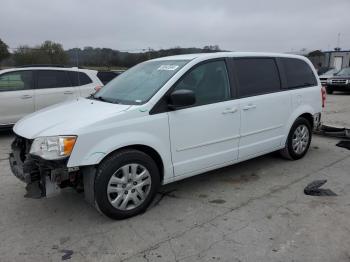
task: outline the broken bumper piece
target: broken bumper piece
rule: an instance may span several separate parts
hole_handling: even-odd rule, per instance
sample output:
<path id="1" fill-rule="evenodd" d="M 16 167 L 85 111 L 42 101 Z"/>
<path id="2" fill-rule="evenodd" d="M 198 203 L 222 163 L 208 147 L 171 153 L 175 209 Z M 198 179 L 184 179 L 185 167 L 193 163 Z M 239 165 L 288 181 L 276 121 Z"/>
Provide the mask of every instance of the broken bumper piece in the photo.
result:
<path id="1" fill-rule="evenodd" d="M 29 153 L 31 142 L 30 140 L 17 136 L 12 144 L 12 152 L 10 153 L 9 160 L 12 173 L 20 180 L 27 184 L 25 197 L 34 198 L 49 197 L 60 193 L 61 188 L 68 186 L 73 186 L 77 187 L 78 182 L 78 171 L 69 173 L 67 166 L 67 159 L 52 161 L 45 160 L 31 155 Z"/>
<path id="2" fill-rule="evenodd" d="M 349 129 L 342 127 L 336 127 L 325 125 L 321 125 L 319 129 L 315 130 L 315 133 L 321 135 L 334 137 L 343 138 L 350 138 L 350 129 Z"/>

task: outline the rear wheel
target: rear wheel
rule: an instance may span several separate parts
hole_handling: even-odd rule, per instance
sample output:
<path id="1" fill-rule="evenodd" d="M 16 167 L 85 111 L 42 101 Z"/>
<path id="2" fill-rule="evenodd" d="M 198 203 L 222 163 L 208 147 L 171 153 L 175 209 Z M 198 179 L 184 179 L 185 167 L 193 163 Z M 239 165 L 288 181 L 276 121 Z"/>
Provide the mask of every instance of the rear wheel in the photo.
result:
<path id="1" fill-rule="evenodd" d="M 312 130 L 310 122 L 306 119 L 302 117 L 299 117 L 292 126 L 287 139 L 286 146 L 281 152 L 282 156 L 289 159 L 294 160 L 300 159 L 300 158 L 304 157 L 308 150 L 311 142 L 312 136 Z"/>
<path id="2" fill-rule="evenodd" d="M 136 215 L 145 211 L 156 193 L 159 186 L 159 171 L 153 159 L 145 153 L 131 149 L 121 151 L 114 154 L 108 158 L 99 166 L 95 182 L 95 197 L 96 203 L 101 212 L 113 219 L 122 219 Z"/>

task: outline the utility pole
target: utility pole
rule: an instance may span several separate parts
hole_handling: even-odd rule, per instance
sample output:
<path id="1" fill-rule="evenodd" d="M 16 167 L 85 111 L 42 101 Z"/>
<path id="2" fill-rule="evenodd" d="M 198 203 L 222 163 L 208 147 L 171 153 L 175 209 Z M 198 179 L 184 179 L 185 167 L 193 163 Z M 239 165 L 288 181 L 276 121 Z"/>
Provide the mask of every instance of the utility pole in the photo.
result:
<path id="1" fill-rule="evenodd" d="M 340 45 L 340 39 L 341 33 L 339 32 L 337 36 L 337 44 L 336 51 L 340 51 L 341 50 Z"/>

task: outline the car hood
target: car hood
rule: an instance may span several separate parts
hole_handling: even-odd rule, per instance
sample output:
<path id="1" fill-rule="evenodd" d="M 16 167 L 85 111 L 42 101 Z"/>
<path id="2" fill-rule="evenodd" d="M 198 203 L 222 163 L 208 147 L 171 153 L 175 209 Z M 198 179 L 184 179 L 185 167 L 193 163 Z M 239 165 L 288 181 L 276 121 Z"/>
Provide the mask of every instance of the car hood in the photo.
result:
<path id="1" fill-rule="evenodd" d="M 324 74 L 322 75 L 320 75 L 319 78 L 330 78 L 334 76 L 335 75 Z"/>
<path id="2" fill-rule="evenodd" d="M 345 75 L 343 76 L 335 76 L 329 77 L 332 79 L 350 79 L 350 76 L 349 75 Z"/>
<path id="3" fill-rule="evenodd" d="M 78 135 L 80 130 L 85 127 L 112 117 L 130 108 L 130 105 L 124 105 L 108 103 L 84 98 L 79 98 L 75 100 L 62 103 L 48 107 L 22 118 L 19 122 L 17 122 L 13 129 L 17 135 L 30 139 L 42 136 L 67 135 Z"/>

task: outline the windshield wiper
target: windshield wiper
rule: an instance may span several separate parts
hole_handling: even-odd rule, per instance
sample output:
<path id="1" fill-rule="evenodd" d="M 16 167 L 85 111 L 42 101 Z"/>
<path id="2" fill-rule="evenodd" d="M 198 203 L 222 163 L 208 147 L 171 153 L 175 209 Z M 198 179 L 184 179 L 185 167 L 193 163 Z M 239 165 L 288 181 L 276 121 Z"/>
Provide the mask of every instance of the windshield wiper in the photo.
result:
<path id="1" fill-rule="evenodd" d="M 87 98 L 92 99 L 108 103 L 117 104 L 119 104 L 119 101 L 116 99 L 107 99 L 101 96 L 96 96 L 92 94 L 93 95 L 91 95 Z"/>
<path id="2" fill-rule="evenodd" d="M 100 101 L 110 103 L 116 103 L 115 101 L 107 99 L 101 96 L 94 96 L 93 94 L 91 95 L 87 98 Z"/>

